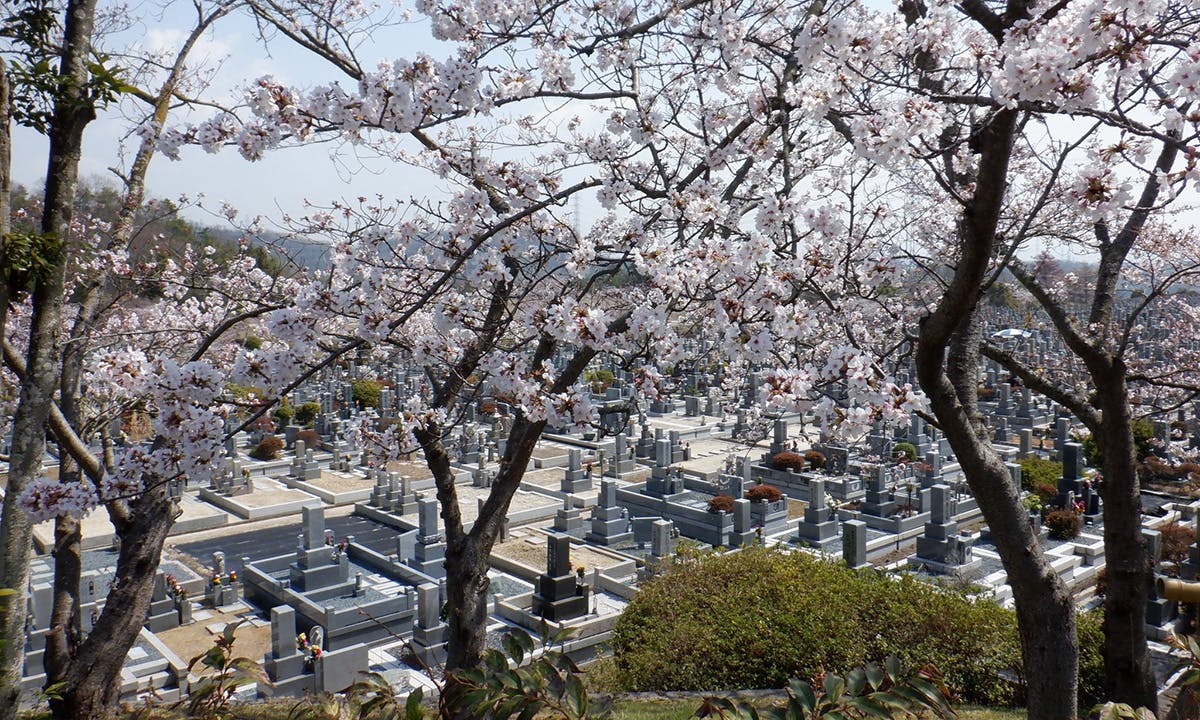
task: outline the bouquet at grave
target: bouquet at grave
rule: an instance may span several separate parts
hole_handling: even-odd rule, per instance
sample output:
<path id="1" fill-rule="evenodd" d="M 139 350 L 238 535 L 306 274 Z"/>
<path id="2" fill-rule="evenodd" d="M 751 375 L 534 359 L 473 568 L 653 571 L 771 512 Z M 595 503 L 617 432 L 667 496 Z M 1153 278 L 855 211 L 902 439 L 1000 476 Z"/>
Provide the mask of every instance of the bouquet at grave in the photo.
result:
<path id="1" fill-rule="evenodd" d="M 211 578 L 211 584 L 214 586 L 220 586 L 222 583 L 220 576 L 218 574 L 214 573 Z"/>
<path id="2" fill-rule="evenodd" d="M 229 571 L 229 581 L 231 584 L 236 583 L 238 579 L 236 571 Z"/>

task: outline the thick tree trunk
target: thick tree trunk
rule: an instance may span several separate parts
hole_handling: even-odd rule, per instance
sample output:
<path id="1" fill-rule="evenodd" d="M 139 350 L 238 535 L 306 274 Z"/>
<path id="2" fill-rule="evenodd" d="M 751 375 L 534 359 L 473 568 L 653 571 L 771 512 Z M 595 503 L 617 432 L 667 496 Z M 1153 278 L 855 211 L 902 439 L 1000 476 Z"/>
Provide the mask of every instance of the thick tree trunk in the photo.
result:
<path id="1" fill-rule="evenodd" d="M 121 540 L 114 583 L 106 599 L 103 611 L 90 632 L 77 649 L 62 678 L 63 685 L 59 699 L 51 700 L 52 715 L 57 720 L 104 717 L 115 709 L 119 687 L 117 681 L 128 648 L 135 643 L 149 610 L 154 578 L 157 571 L 165 541 L 177 514 L 177 509 L 167 497 L 165 483 L 161 483 L 145 492 L 134 502 L 130 516 L 118 529 Z"/>
<path id="2" fill-rule="evenodd" d="M 1123 363 L 1118 360 L 1106 376 L 1097 378 L 1097 400 L 1103 414 L 1101 441 L 1104 455 L 1103 472 L 1104 528 L 1107 586 L 1105 599 L 1104 648 L 1106 687 L 1108 699 L 1158 711 L 1157 685 L 1148 653 L 1145 628 L 1147 592 L 1154 575 L 1146 557 L 1141 533 L 1139 484 L 1136 471 L 1135 445 Z"/>
<path id="3" fill-rule="evenodd" d="M 474 667 L 479 664 L 485 647 L 488 610 L 487 591 L 489 586 L 488 571 L 488 557 L 490 550 L 483 552 L 480 541 L 467 536 L 453 548 L 448 548 L 445 564 L 447 573 L 448 625 L 446 670 L 453 670 Z"/>

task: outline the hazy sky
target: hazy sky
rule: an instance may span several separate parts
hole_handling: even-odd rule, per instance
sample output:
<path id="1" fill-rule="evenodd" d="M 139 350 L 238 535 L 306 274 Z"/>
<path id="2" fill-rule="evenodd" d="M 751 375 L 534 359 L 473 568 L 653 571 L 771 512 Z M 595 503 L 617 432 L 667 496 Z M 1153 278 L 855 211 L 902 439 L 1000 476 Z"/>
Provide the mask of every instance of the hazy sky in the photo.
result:
<path id="1" fill-rule="evenodd" d="M 261 214 L 271 217 L 302 214 L 305 198 L 323 204 L 332 198 L 382 195 L 401 198 L 433 192 L 428 178 L 344 143 L 327 143 L 272 152 L 259 162 L 249 163 L 232 147 L 212 156 L 197 147 L 183 147 L 179 162 L 157 155 L 148 174 L 148 193 L 153 196 L 172 199 L 204 193 L 206 205 L 218 210 L 225 200 L 246 214 Z M 338 77 L 325 64 L 287 42 L 277 39 L 266 50 L 256 36 L 253 24 L 245 16 L 224 18 L 205 37 L 192 56 L 216 71 L 209 93 L 224 98 L 240 97 L 239 87 L 266 74 L 293 86 L 305 87 L 329 81 Z M 137 141 L 126 136 L 131 126 L 132 107 L 141 113 L 142 108 L 126 100 L 126 118 L 119 108 L 112 108 L 87 127 L 81 176 L 114 179 L 108 168 L 119 165 L 122 151 L 129 155 Z M 186 5 L 162 15 L 152 4 L 129 7 L 129 16 L 139 18 L 119 38 L 152 49 L 174 48 L 188 31 Z M 362 52 L 370 61 L 365 67 L 386 56 L 410 56 L 420 51 L 441 56 L 447 50 L 430 36 L 428 24 L 417 14 L 412 22 L 380 32 Z M 14 132 L 13 180 L 28 186 L 39 185 L 45 174 L 47 145 L 43 136 L 19 127 Z M 207 224 L 219 224 L 213 216 L 193 210 L 185 214 Z M 207 116 L 209 109 L 201 109 L 192 117 L 197 120 Z M 174 114 L 174 123 L 185 119 Z"/>

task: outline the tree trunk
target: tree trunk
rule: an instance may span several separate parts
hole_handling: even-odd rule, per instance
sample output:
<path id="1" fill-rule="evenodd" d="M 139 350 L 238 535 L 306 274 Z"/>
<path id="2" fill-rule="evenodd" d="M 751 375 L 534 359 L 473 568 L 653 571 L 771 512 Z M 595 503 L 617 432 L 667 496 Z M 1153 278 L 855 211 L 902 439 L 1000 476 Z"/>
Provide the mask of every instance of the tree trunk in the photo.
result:
<path id="1" fill-rule="evenodd" d="M 57 720 L 104 717 L 115 709 L 119 688 L 117 680 L 125 659 L 125 651 L 135 643 L 149 610 L 153 584 L 167 536 L 178 511 L 167 498 L 165 483 L 159 482 L 134 501 L 129 519 L 118 528 L 121 544 L 113 586 L 106 598 L 104 609 L 91 631 L 79 646 L 62 679 L 63 685 L 59 698 L 50 701 L 52 716 Z"/>
<path id="2" fill-rule="evenodd" d="M 480 541 L 468 536 L 451 548 L 447 547 L 446 568 L 446 589 L 448 601 L 448 625 L 446 670 L 453 670 L 474 667 L 479 664 L 485 647 L 488 610 L 487 591 L 490 582 L 487 575 L 490 550 L 483 553 Z"/>
<path id="3" fill-rule="evenodd" d="M 0 720 L 14 718 L 21 676 L 25 607 L 24 594 L 28 579 L 31 528 L 26 518 L 7 502 L 41 474 L 45 445 L 46 426 L 58 380 L 59 338 L 66 261 L 84 127 L 95 117 L 88 93 L 88 63 L 96 0 L 71 0 L 66 9 L 59 73 L 66 81 L 60 96 L 56 97 L 49 136 L 50 143 L 41 231 L 56 252 L 46 252 L 44 273 L 37 277 L 31 296 L 31 324 L 25 374 L 13 423 L 13 439 L 4 513 L 4 558 L 0 573 L 0 585 L 18 590 L 16 598 L 6 607 L 3 618 L 4 663 L 0 670 Z"/>
<path id="4" fill-rule="evenodd" d="M 1107 587 L 1105 596 L 1104 653 L 1107 699 L 1158 712 L 1157 686 L 1147 649 L 1145 626 L 1148 588 L 1154 578 L 1141 535 L 1139 484 L 1136 471 L 1135 445 L 1123 363 L 1117 360 L 1107 375 L 1096 377 L 1097 401 L 1103 414 L 1101 445 L 1103 449 L 1103 508 Z"/>

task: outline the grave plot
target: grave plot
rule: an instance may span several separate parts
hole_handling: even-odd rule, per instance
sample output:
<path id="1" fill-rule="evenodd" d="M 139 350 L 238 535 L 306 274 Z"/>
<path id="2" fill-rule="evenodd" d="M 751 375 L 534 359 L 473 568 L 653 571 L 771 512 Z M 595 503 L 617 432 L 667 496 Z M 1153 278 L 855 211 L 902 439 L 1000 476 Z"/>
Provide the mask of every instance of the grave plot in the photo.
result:
<path id="1" fill-rule="evenodd" d="M 294 515 L 304 506 L 320 504 L 320 499 L 310 493 L 286 487 L 276 480 L 265 476 L 242 483 L 238 492 L 228 492 L 206 488 L 200 489 L 200 498 L 205 501 L 243 519 L 253 520 Z"/>

